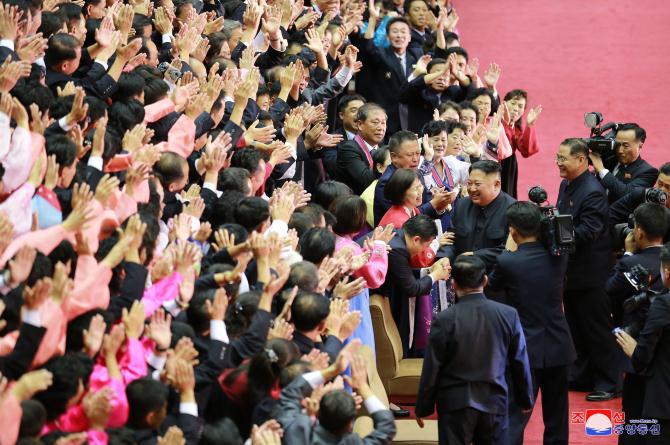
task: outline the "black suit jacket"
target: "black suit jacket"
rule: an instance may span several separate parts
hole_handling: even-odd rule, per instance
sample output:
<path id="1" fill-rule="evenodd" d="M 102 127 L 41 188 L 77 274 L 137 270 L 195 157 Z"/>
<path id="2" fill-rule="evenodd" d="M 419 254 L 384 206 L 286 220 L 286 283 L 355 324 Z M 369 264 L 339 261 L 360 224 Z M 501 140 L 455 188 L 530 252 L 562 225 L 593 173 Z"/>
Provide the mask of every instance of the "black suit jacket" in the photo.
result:
<path id="1" fill-rule="evenodd" d="M 46 84 L 55 95 L 57 91 L 57 87 L 63 87 L 71 80 L 76 86 L 80 86 L 84 89 L 86 93 L 97 97 L 103 100 L 108 99 L 111 95 L 115 93 L 118 88 L 116 81 L 108 75 L 104 67 L 98 63 L 93 63 L 84 77 L 75 77 L 67 75 L 63 73 L 52 71 L 47 68 L 46 73 Z"/>
<path id="2" fill-rule="evenodd" d="M 576 247 L 576 251 L 569 256 L 566 290 L 597 288 L 603 286 L 611 266 L 611 242 L 608 221 L 608 203 L 604 188 L 590 171 L 586 171 L 569 183 L 565 178 L 561 183 L 556 207 L 561 214 L 572 214 Z"/>
<path id="3" fill-rule="evenodd" d="M 670 372 L 670 293 L 655 297 L 651 305 L 647 319 L 632 356 L 632 362 L 636 372 L 642 372 L 646 370 L 647 377 L 643 409 L 643 415 L 653 418 L 662 419 L 670 419 L 670 384 L 669 380 Z"/>
<path id="4" fill-rule="evenodd" d="M 357 141 L 344 141 L 337 146 L 336 179 L 350 186 L 355 194 L 359 195 L 375 180 L 374 165 L 371 165 L 363 150 L 367 150 L 367 147 L 361 147 Z"/>
<path id="5" fill-rule="evenodd" d="M 419 133 L 426 122 L 432 120 L 434 110 L 438 108 L 441 103 L 448 101 L 460 102 L 464 100 L 473 88 L 473 82 L 467 87 L 462 87 L 458 85 L 449 86 L 444 92 L 438 93 L 425 84 L 425 76 L 420 76 L 406 83 L 401 87 L 399 101 L 408 105 L 408 130 Z"/>
<path id="6" fill-rule="evenodd" d="M 636 254 L 622 257 L 617 263 L 612 273 L 606 283 L 605 289 L 608 295 L 615 301 L 622 301 L 632 296 L 637 292 L 625 276 L 624 273 L 629 272 L 632 267 L 639 264 L 643 266 L 651 272 L 654 276 L 658 275 L 660 263 L 660 252 L 661 246 L 654 246 L 645 249 Z M 658 291 L 662 289 L 662 281 L 659 279 L 652 288 Z"/>
<path id="7" fill-rule="evenodd" d="M 409 315 L 409 298 L 427 295 L 431 290 L 433 283 L 432 278 L 427 275 L 418 279 L 414 270 L 410 265 L 411 258 L 406 246 L 403 230 L 397 230 L 395 235 L 391 240 L 389 244 L 392 249 L 388 255 L 388 270 L 386 280 L 381 289 L 384 296 L 388 297 L 392 313 L 400 334 L 404 355 L 408 357 L 409 349 L 409 334 L 410 330 Z"/>
<path id="8" fill-rule="evenodd" d="M 33 326 L 27 323 L 22 323 L 19 332 L 19 336 L 13 349 L 8 355 L 0 357 L 0 373 L 9 380 L 18 380 L 30 367 L 37 351 L 46 332 L 46 328 Z"/>
<path id="9" fill-rule="evenodd" d="M 639 156 L 634 162 L 626 166 L 619 165 L 615 176 L 612 172 L 608 172 L 601 180 L 602 184 L 608 191 L 609 204 L 616 201 L 637 187 L 642 187 L 644 188 L 653 186 L 658 176 L 658 170 L 652 166 Z"/>
<path id="10" fill-rule="evenodd" d="M 505 303 L 515 307 L 518 311 L 528 347 L 528 355 L 531 368 L 546 368 L 571 364 L 576 356 L 568 324 L 562 307 L 564 282 L 568 259 L 564 256 L 552 256 L 540 242 L 520 244 L 515 252 L 506 251 L 499 255 L 488 285 L 492 289 L 504 291 Z"/>
<path id="11" fill-rule="evenodd" d="M 337 337 L 330 335 L 325 336 L 325 341 L 321 342 L 314 342 L 300 332 L 296 331 L 293 336 L 293 340 L 302 355 L 309 354 L 314 349 L 328 353 L 331 363 L 334 362 L 336 358 L 343 346 L 343 344 Z"/>
<path id="12" fill-rule="evenodd" d="M 423 417 L 431 415 L 438 403 L 438 413 L 457 410 L 468 407 L 491 414 L 503 415 L 507 414 L 508 394 L 508 384 L 505 376 L 508 368 L 517 404 L 523 408 L 531 408 L 534 402 L 533 388 L 524 335 L 517 312 L 514 308 L 487 299 L 482 292 L 459 297 L 456 304 L 434 316 L 424 360 L 416 406 L 416 416 Z"/>
<path id="13" fill-rule="evenodd" d="M 509 206 L 515 202 L 514 198 L 501 191 L 499 195 L 487 207 L 482 208 L 472 203 L 469 197 L 458 200 L 455 206 L 454 213 L 451 219 L 451 228 L 448 230 L 456 234 L 454 244 L 443 248 L 444 255 L 453 260 L 462 253 L 472 251 L 486 263 L 488 272 L 492 270 L 497 256 L 503 251 L 508 235 L 508 226 L 506 218 L 506 212 Z M 484 217 L 479 216 L 483 213 Z"/>
<path id="14" fill-rule="evenodd" d="M 387 135 L 391 135 L 401 129 L 398 98 L 402 86 L 407 82 L 407 77 L 412 73 L 412 67 L 422 55 L 421 49 L 413 46 L 407 47 L 405 69 L 403 74 L 401 62 L 391 48 L 377 48 L 374 44 L 372 39 L 362 39 L 352 35 L 352 42 L 360 49 L 359 58 L 363 63 L 363 68 L 357 82 L 357 92 L 367 98 L 369 102 L 374 102 L 382 106 L 388 115 L 387 126 Z"/>

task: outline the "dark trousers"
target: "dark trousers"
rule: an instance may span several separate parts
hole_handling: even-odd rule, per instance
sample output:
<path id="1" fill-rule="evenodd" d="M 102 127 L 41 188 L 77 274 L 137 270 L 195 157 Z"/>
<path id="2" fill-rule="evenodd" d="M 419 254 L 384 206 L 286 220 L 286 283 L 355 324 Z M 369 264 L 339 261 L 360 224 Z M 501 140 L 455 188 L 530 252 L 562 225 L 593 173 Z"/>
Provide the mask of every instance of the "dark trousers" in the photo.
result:
<path id="1" fill-rule="evenodd" d="M 645 386 L 645 377 L 635 374 L 631 374 L 627 373 L 624 378 L 622 392 L 622 409 L 625 414 L 626 425 L 630 419 L 643 419 L 642 413 L 644 400 Z M 646 438 L 640 435 L 629 435 L 625 433 L 618 436 L 618 444 L 622 445 L 645 444 Z"/>
<path id="2" fill-rule="evenodd" d="M 542 394 L 542 409 L 544 426 L 543 445 L 549 445 L 560 444 L 567 445 L 569 432 L 568 384 L 569 366 L 560 366 L 540 369 L 532 368 L 533 389 L 536 400 L 540 390 Z M 524 431 L 532 413 L 524 414 L 514 399 L 512 387 L 510 387 L 509 393 L 507 445 L 523 445 Z"/>
<path id="3" fill-rule="evenodd" d="M 620 373 L 616 365 L 618 356 L 615 336 L 611 333 L 612 328 L 611 311 L 609 299 L 601 287 L 591 289 L 567 290 L 564 293 L 564 307 L 566 316 L 577 353 L 577 359 L 571 370 L 570 382 L 582 386 L 586 386 L 598 391 L 616 392 L 620 382 Z"/>
<path id="4" fill-rule="evenodd" d="M 504 430 L 505 416 L 483 412 L 470 407 L 457 410 L 449 411 L 440 410 L 440 404 L 438 401 L 438 419 L 439 445 L 502 445 L 504 442 Z"/>

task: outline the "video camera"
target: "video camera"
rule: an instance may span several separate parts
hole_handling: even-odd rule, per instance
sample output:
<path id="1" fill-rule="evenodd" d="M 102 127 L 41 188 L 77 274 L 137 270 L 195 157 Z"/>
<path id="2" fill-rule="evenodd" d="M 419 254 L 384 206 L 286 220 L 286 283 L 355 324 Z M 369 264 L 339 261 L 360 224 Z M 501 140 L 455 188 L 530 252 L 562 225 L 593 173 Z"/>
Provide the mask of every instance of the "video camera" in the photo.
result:
<path id="1" fill-rule="evenodd" d="M 605 168 L 612 170 L 618 162 L 616 152 L 619 144 L 615 139 L 616 133 L 621 123 L 610 122 L 602 125 L 603 119 L 603 115 L 599 112 L 587 112 L 584 117 L 585 126 L 591 129 L 589 138 L 585 139 L 590 151 L 599 155 L 603 162 Z"/>
<path id="2" fill-rule="evenodd" d="M 629 272 L 625 272 L 624 275 L 628 281 L 638 293 L 627 299 L 623 303 L 624 312 L 628 314 L 637 313 L 639 317 L 621 329 L 636 339 L 643 327 L 646 319 L 649 307 L 657 295 L 661 293 L 650 288 L 660 278 L 660 274 L 655 277 L 644 266 L 637 264 L 631 268 Z"/>
<path id="3" fill-rule="evenodd" d="M 540 209 L 542 214 L 541 227 L 541 240 L 550 253 L 555 256 L 560 256 L 574 253 L 575 249 L 574 229 L 573 224 L 572 215 L 560 215 L 556 207 L 549 205 L 541 205 L 547 201 L 547 192 L 540 186 L 534 186 L 529 189 L 528 196 L 529 200 L 537 205 Z"/>
<path id="4" fill-rule="evenodd" d="M 631 213 L 626 223 L 615 224 L 612 230 L 614 241 L 614 246 L 617 251 L 623 248 L 625 240 L 629 233 L 631 233 L 635 225 L 635 221 L 633 213 Z M 651 203 L 658 204 L 664 207 L 666 206 L 667 198 L 667 193 L 662 190 L 654 188 L 647 188 L 645 191 L 643 203 Z"/>

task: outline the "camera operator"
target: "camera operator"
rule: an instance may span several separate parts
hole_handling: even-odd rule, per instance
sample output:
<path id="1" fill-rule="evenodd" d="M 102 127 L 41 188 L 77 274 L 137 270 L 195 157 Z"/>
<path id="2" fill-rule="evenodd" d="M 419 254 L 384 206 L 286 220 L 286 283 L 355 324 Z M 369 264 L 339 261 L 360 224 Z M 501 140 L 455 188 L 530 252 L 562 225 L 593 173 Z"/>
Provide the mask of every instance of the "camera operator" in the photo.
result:
<path id="1" fill-rule="evenodd" d="M 590 401 L 606 401 L 615 397 L 619 380 L 618 370 L 612 366 L 616 359 L 617 350 L 611 334 L 612 329 L 609 300 L 604 291 L 604 285 L 610 270 L 611 244 L 608 220 L 608 203 L 604 188 L 589 170 L 589 148 L 581 138 L 571 138 L 563 141 L 559 148 L 556 159 L 562 181 L 556 207 L 561 214 L 571 214 L 573 219 L 576 250 L 569 257 L 564 298 L 565 311 L 578 356 L 571 372 L 571 383 L 577 388 L 594 390 L 586 398 Z"/>
<path id="2" fill-rule="evenodd" d="M 643 418 L 657 420 L 660 427 L 660 435 L 647 435 L 645 444 L 655 444 L 668 443 L 667 437 L 670 432 L 670 383 L 668 379 L 670 375 L 670 295 L 667 291 L 670 284 L 670 242 L 661 248 L 660 255 L 661 265 L 660 269 L 661 277 L 666 293 L 656 296 L 650 306 L 647 319 L 637 341 L 623 330 L 619 330 L 615 333 L 617 341 L 627 356 L 631 358 L 632 364 L 635 371 L 646 375 L 642 413 Z"/>
<path id="3" fill-rule="evenodd" d="M 533 383 L 533 394 L 537 399 L 538 390 L 542 390 L 542 411 L 545 428 L 544 443 L 568 444 L 568 380 L 569 368 L 576 356 L 568 324 L 562 309 L 563 290 L 568 257 L 551 255 L 540 239 L 542 216 L 539 207 L 529 202 L 516 202 L 511 205 L 506 213 L 510 234 L 518 248 L 515 252 L 506 251 L 500 254 L 487 288 L 505 293 L 503 302 L 517 309 L 526 340 Z M 514 445 L 523 443 L 524 431 L 532 412 L 523 413 L 516 403 L 508 403 L 509 414 L 508 444 Z M 515 391 L 510 391 L 511 398 Z"/>
<path id="4" fill-rule="evenodd" d="M 625 300 L 635 294 L 637 289 L 629 281 L 624 274 L 634 266 L 639 264 L 648 270 L 656 272 L 660 264 L 659 254 L 667 228 L 668 210 L 657 204 L 649 203 L 643 203 L 633 212 L 635 223 L 634 229 L 627 236 L 625 240 L 625 254 L 618 262 L 612 274 L 608 280 L 605 289 L 610 299 L 612 306 L 613 319 L 615 326 L 620 326 L 623 321 L 623 312 L 622 305 Z M 660 282 L 656 285 L 660 286 Z"/>
<path id="5" fill-rule="evenodd" d="M 626 274 L 630 275 L 632 267 L 639 265 L 654 273 L 660 269 L 660 254 L 663 236 L 666 231 L 667 223 L 666 209 L 657 204 L 644 203 L 634 211 L 635 227 L 625 239 L 626 253 L 618 262 L 612 275 L 607 282 L 606 291 L 611 301 L 615 326 L 628 326 L 632 317 L 638 317 L 637 313 L 625 314 L 623 308 L 623 302 L 637 294 L 639 289 L 631 283 Z M 630 360 L 624 360 L 622 370 L 625 374 L 622 393 L 622 408 L 625 413 L 626 420 L 642 418 L 642 414 L 645 376 L 634 372 Z M 637 443 L 640 439 L 623 433 L 619 438 L 619 445 Z M 650 289 L 657 291 L 662 289 L 663 283 L 659 279 Z"/>
<path id="6" fill-rule="evenodd" d="M 601 155 L 593 152 L 589 154 L 592 164 L 608 194 L 609 203 L 612 203 L 637 187 L 649 187 L 653 184 L 658 172 L 655 168 L 641 158 L 640 153 L 646 138 L 646 131 L 635 123 L 627 123 L 619 126 L 616 133 L 615 139 L 617 143 L 616 150 L 618 161 L 612 172 L 605 168 Z"/>
<path id="7" fill-rule="evenodd" d="M 641 204 L 647 200 L 648 189 L 640 187 L 633 190 L 612 204 L 609 211 L 610 224 L 613 225 L 627 222 L 629 215 Z M 670 194 L 670 162 L 665 162 L 659 169 L 659 173 L 655 182 L 653 188 L 666 193 L 666 207 L 670 208 L 670 199 L 667 199 Z"/>

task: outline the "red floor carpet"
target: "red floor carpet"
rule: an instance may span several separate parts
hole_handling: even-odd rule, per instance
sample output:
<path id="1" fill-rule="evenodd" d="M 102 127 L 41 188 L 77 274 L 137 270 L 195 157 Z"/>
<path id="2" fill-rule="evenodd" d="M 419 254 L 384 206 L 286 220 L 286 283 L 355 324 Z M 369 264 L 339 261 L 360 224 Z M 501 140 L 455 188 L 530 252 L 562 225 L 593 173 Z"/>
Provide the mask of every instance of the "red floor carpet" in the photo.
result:
<path id="1" fill-rule="evenodd" d="M 530 105 L 543 104 L 544 111 L 537 123 L 542 152 L 529 159 L 520 159 L 519 197 L 525 196 L 529 185 L 541 184 L 548 190 L 550 201 L 555 202 L 560 181 L 554 159 L 560 141 L 568 137 L 587 137 L 589 132 L 583 125 L 583 114 L 589 111 L 601 111 L 607 121 L 633 121 L 645 128 L 648 135 L 642 156 L 657 166 L 670 159 L 667 106 L 670 101 L 670 91 L 666 83 L 670 67 L 670 10 L 667 0 L 641 0 L 636 2 L 567 0 L 453 0 L 461 19 L 458 25 L 462 44 L 471 55 L 479 58 L 481 75 L 490 62 L 496 61 L 503 69 L 499 87 L 501 95 L 514 87 L 528 90 Z"/>
<path id="2" fill-rule="evenodd" d="M 666 0 L 643 0 L 636 2 L 616 2 L 573 0 L 513 0 L 479 1 L 453 0 L 461 19 L 458 25 L 462 44 L 469 52 L 480 60 L 480 74 L 493 61 L 504 69 L 498 88 L 501 95 L 513 88 L 523 88 L 529 92 L 529 106 L 543 104 L 544 111 L 537 123 L 542 152 L 529 159 L 520 159 L 519 197 L 524 196 L 529 186 L 541 183 L 548 191 L 550 201 L 555 202 L 560 181 L 554 160 L 558 145 L 563 138 L 588 136 L 587 128 L 583 126 L 583 113 L 590 111 L 601 111 L 607 121 L 633 121 L 645 128 L 648 135 L 642 156 L 656 166 L 670 159 L 670 140 L 667 107 L 670 102 L 670 90 L 666 84 L 670 67 L 670 9 Z M 596 408 L 616 410 L 620 409 L 620 399 L 607 403 L 587 403 L 582 393 L 570 393 L 570 412 Z M 570 444 L 616 444 L 616 437 L 600 438 L 586 437 L 583 425 L 571 424 Z M 542 444 L 541 407 L 537 406 L 526 432 L 526 445 Z"/>

